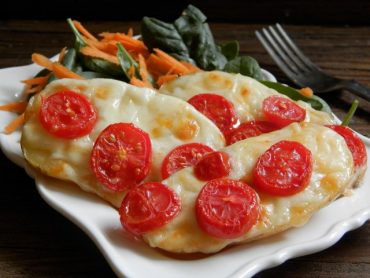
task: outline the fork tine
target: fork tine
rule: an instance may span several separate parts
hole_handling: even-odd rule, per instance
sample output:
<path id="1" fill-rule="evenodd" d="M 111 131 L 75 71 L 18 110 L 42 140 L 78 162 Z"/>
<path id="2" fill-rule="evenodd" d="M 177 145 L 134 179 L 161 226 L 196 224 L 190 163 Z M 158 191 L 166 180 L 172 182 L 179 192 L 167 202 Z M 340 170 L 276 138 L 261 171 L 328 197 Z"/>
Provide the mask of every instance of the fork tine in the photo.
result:
<path id="1" fill-rule="evenodd" d="M 276 30 L 289 46 L 292 51 L 294 52 L 295 56 L 299 58 L 306 66 L 307 68 L 313 70 L 311 69 L 319 70 L 319 68 L 309 59 L 305 56 L 291 39 L 279 23 L 278 23 L 274 26 L 276 26 Z"/>
<path id="2" fill-rule="evenodd" d="M 306 71 L 311 69 L 306 66 L 306 64 L 302 62 L 300 58 L 297 56 L 295 52 L 293 52 L 287 43 L 283 41 L 282 35 L 278 34 L 279 30 L 277 30 L 275 26 L 269 26 L 268 28 L 271 35 L 273 37 L 277 44 L 282 50 L 290 60 L 292 62 L 293 62 L 300 72 L 301 71 Z"/>
<path id="3" fill-rule="evenodd" d="M 266 50 L 272 58 L 286 75 L 292 78 L 296 76 L 296 72 L 289 67 L 288 68 L 287 63 L 286 63 L 281 59 L 284 57 L 278 56 L 280 55 L 276 52 L 276 48 L 271 42 L 271 37 L 269 40 L 268 32 L 266 36 L 266 32 L 264 28 L 262 30 L 263 33 L 258 32 L 260 31 L 255 31 L 255 34 Z"/>
<path id="4" fill-rule="evenodd" d="M 265 28 L 263 28 L 262 31 L 263 34 L 267 40 L 270 44 L 270 46 L 274 49 L 276 54 L 278 54 L 283 62 L 294 72 L 296 73 L 300 72 L 300 71 L 295 64 L 292 59 L 288 56 L 286 54 L 279 45 L 277 41 L 275 41 L 274 37 L 270 34 L 269 30 Z"/>

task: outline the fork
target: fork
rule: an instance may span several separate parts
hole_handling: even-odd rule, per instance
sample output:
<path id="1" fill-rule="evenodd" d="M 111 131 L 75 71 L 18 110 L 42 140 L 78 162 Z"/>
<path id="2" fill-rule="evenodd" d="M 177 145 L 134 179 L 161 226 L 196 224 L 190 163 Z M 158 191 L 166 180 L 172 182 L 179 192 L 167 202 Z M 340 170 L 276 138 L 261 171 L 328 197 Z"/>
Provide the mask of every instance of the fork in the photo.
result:
<path id="1" fill-rule="evenodd" d="M 354 80 L 347 80 L 334 77 L 326 73 L 312 62 L 297 46 L 283 29 L 280 24 L 276 24 L 255 32 L 258 39 L 262 44 L 272 58 L 286 75 L 296 84 L 301 87 L 310 87 L 315 93 L 324 93 L 340 89 L 346 89 L 370 102 L 370 88 L 364 86 Z"/>

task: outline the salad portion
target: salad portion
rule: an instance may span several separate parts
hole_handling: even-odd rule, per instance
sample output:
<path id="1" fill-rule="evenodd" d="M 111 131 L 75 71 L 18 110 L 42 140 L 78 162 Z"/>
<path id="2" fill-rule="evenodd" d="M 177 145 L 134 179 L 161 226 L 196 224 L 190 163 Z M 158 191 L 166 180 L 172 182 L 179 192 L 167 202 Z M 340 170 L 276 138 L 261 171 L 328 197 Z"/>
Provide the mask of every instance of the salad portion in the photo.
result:
<path id="1" fill-rule="evenodd" d="M 0 106 L 0 110 L 12 111 L 21 114 L 5 128 L 4 133 L 11 133 L 24 123 L 24 111 L 31 96 L 40 92 L 48 84 L 54 80 L 64 78 L 81 79 L 108 78 L 123 81 L 139 87 L 158 88 L 164 84 L 181 76 L 201 71 L 219 70 L 232 73 L 237 73 L 257 79 L 265 85 L 295 100 L 301 100 L 310 104 L 314 109 L 329 112 L 330 108 L 322 99 L 314 95 L 312 91 L 308 88 L 297 90 L 279 83 L 263 80 L 261 69 L 257 61 L 252 57 L 239 55 L 239 44 L 236 40 L 220 44 L 215 41 L 210 28 L 206 21 L 206 16 L 195 6 L 189 5 L 175 21 L 171 23 L 164 22 L 156 18 L 144 17 L 141 22 L 141 35 L 135 36 L 131 28 L 125 33 L 104 32 L 94 37 L 79 21 L 67 19 L 68 24 L 75 38 L 75 43 L 73 47 L 65 47 L 61 50 L 57 61 L 52 61 L 40 53 L 32 53 L 32 61 L 44 68 L 37 75 L 27 80 L 21 81 L 26 85 L 25 92 L 25 101 Z"/>

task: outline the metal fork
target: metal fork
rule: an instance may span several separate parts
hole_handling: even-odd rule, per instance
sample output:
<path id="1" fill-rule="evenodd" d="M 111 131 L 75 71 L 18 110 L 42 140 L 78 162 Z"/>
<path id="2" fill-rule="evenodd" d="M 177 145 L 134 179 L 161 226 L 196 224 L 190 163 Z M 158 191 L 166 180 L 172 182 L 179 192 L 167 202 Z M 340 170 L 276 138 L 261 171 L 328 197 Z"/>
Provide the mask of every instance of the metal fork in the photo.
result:
<path id="1" fill-rule="evenodd" d="M 256 31 L 256 35 L 259 40 L 272 58 L 286 75 L 296 84 L 302 87 L 308 86 L 316 93 L 324 93 L 339 89 L 346 89 L 363 98 L 370 102 L 370 89 L 360 84 L 354 80 L 346 80 L 337 78 L 329 75 L 313 63 L 309 58 L 305 56 L 288 35 L 281 26 L 279 23 L 274 26 L 269 26 L 260 31 Z"/>

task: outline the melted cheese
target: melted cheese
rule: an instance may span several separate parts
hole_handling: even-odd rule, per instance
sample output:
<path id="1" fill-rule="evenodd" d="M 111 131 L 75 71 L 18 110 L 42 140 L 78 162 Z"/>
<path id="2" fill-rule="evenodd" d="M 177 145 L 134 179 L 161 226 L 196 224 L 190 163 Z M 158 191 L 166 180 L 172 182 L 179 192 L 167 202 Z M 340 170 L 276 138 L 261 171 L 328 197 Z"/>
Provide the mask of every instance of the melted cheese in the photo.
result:
<path id="1" fill-rule="evenodd" d="M 144 236 L 144 240 L 148 242 L 152 247 L 158 247 L 173 252 L 202 252 L 207 253 L 216 252 L 228 245 L 252 240 L 270 235 L 294 226 L 303 225 L 308 219 L 312 213 L 340 195 L 352 184 L 354 169 L 352 156 L 343 138 L 329 128 L 309 123 L 293 123 L 286 128 L 270 133 L 240 141 L 221 150 L 229 154 L 232 168 L 228 178 L 242 180 L 253 186 L 251 172 L 259 156 L 274 144 L 282 140 L 290 140 L 300 142 L 312 152 L 313 158 L 313 173 L 308 186 L 302 191 L 294 195 L 286 197 L 276 197 L 263 194 L 259 194 L 261 202 L 261 213 L 259 221 L 251 230 L 241 237 L 234 239 L 218 239 L 207 235 L 198 226 L 195 214 L 195 202 L 198 195 L 205 182 L 199 180 L 194 176 L 192 167 L 186 168 L 176 173 L 163 182 L 172 188 L 181 197 L 182 209 L 178 216 L 172 221 L 163 227 Z"/>
<path id="2" fill-rule="evenodd" d="M 203 71 L 190 75 L 186 75 L 164 84 L 158 91 L 163 94 L 170 95 L 180 98 L 186 101 L 197 94 L 206 93 L 212 93 L 222 95 L 232 103 L 241 122 L 264 118 L 262 111 L 262 103 L 265 98 L 271 95 L 282 95 L 274 90 L 267 87 L 256 80 L 239 74 L 233 74 L 216 71 L 209 72 Z M 327 113 L 312 109 L 310 105 L 300 100 L 296 103 L 307 110 L 305 121 L 321 124 L 325 124 L 334 123 L 333 117 Z"/>
<path id="3" fill-rule="evenodd" d="M 89 166 L 89 159 L 94 142 L 102 130 L 110 124 L 118 122 L 129 122 L 142 129 L 148 133 L 151 139 L 153 152 L 152 168 L 146 180 L 156 181 L 160 180 L 160 169 L 162 161 L 165 155 L 176 146 L 192 142 L 204 143 L 214 149 L 218 149 L 224 146 L 224 140 L 223 136 L 216 126 L 189 104 L 177 98 L 156 93 L 154 90 L 138 88 L 116 80 L 98 79 L 85 81 L 65 79 L 50 83 L 42 93 L 31 99 L 26 115 L 26 122 L 22 134 L 21 144 L 25 157 L 31 164 L 50 176 L 75 182 L 85 190 L 98 194 L 118 207 L 125 193 L 113 193 L 98 183 Z M 98 110 L 98 120 L 96 126 L 89 135 L 71 140 L 66 140 L 52 136 L 42 127 L 38 119 L 41 97 L 47 97 L 60 90 L 72 90 L 86 96 Z"/>

